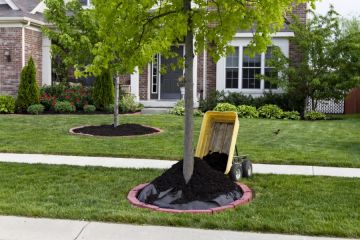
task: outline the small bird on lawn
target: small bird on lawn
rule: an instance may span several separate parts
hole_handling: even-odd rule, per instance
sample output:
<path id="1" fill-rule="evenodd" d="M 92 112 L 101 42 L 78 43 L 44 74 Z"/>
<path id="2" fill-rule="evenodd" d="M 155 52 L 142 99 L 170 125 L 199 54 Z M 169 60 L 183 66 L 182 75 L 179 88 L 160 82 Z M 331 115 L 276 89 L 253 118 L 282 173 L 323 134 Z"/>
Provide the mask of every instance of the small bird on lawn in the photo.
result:
<path id="1" fill-rule="evenodd" d="M 273 132 L 276 136 L 277 135 L 279 134 L 281 130 L 279 129 Z"/>

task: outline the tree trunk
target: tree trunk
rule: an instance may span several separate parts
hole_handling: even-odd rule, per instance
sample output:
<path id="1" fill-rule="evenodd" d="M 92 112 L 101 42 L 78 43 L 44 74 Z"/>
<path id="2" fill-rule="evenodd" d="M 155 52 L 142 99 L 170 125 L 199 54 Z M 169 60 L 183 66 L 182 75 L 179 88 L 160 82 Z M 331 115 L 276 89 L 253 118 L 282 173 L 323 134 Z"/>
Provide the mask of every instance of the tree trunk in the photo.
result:
<path id="1" fill-rule="evenodd" d="M 119 75 L 117 75 L 115 81 L 115 89 L 114 110 L 114 120 L 113 125 L 115 129 L 119 124 L 118 115 L 119 117 L 119 85 L 120 79 Z"/>
<path id="2" fill-rule="evenodd" d="M 184 157 L 183 166 L 183 175 L 186 183 L 188 183 L 192 176 L 193 172 L 194 165 L 193 132 L 193 86 L 193 71 L 194 49 L 193 42 L 194 38 L 193 34 L 191 12 L 191 0 L 184 0 L 184 11 L 188 16 L 188 28 L 186 37 L 185 42 L 185 88 L 185 117 L 184 124 L 185 122 L 184 141 L 184 150 L 183 159 Z"/>

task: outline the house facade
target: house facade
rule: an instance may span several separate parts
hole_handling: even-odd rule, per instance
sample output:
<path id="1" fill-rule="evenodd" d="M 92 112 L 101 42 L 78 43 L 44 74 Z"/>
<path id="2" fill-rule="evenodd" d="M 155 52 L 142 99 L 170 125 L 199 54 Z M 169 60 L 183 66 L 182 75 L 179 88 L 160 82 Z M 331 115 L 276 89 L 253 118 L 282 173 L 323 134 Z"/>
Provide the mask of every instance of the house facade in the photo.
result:
<path id="1" fill-rule="evenodd" d="M 50 42 L 48 38 L 44 37 L 41 31 L 41 27 L 45 24 L 43 18 L 42 14 L 38 12 L 40 0 L 0 0 L 0 95 L 16 95 L 20 81 L 20 74 L 22 69 L 31 56 L 36 64 L 37 73 L 36 78 L 39 85 L 47 85 L 51 84 L 51 73 Z"/>
<path id="2" fill-rule="evenodd" d="M 21 69 L 26 63 L 30 56 L 34 58 L 37 69 L 37 80 L 40 85 L 48 85 L 52 84 L 51 75 L 50 41 L 41 33 L 41 28 L 45 23 L 42 14 L 46 5 L 41 0 L 0 0 L 0 95 L 16 95 L 19 83 Z M 271 55 L 271 45 L 266 52 L 252 57 L 246 55 L 246 49 L 252 38 L 252 32 L 238 32 L 230 44 L 236 49 L 234 53 L 215 62 L 211 58 L 206 51 L 195 56 L 194 66 L 194 98 L 195 104 L 201 99 L 206 98 L 210 92 L 217 90 L 221 91 L 238 92 L 255 96 L 259 96 L 271 88 L 274 93 L 282 91 L 264 81 L 256 79 L 257 74 L 269 74 L 271 69 L 267 66 L 266 61 Z M 172 58 L 166 58 L 159 54 L 154 57 L 153 61 L 146 66 L 138 69 L 132 75 L 121 77 L 121 85 L 135 96 L 137 100 L 147 106 L 170 107 L 181 97 L 180 88 L 177 83 L 179 78 L 183 76 L 184 71 L 180 69 L 163 72 L 161 68 L 165 66 L 169 66 L 176 60 Z M 294 65 L 299 59 L 300 55 L 291 39 L 295 35 L 286 24 L 284 29 L 272 36 L 272 45 L 280 47 L 285 56 L 289 57 Z M 294 13 L 305 23 L 307 7 L 306 3 L 293 8 Z M 185 51 L 184 44 L 172 48 L 180 57 L 184 55 Z M 90 0 L 80 0 L 84 7 L 90 7 Z"/>

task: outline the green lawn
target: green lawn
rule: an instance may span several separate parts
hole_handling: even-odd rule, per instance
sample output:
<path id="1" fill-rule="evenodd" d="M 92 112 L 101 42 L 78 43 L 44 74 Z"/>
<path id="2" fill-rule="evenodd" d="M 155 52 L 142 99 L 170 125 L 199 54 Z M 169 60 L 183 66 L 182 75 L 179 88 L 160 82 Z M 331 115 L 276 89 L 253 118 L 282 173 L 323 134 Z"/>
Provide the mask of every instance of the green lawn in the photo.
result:
<path id="1" fill-rule="evenodd" d="M 98 137 L 94 138 L 69 135 L 68 130 L 73 127 L 84 125 L 110 124 L 112 120 L 112 115 L 43 115 L 39 116 L 21 115 L 0 115 L 0 152 L 35 153 L 100 156 L 172 159 L 180 159 L 182 152 L 183 130 L 183 118 L 171 115 L 133 115 L 121 116 L 121 122 L 139 123 L 164 129 L 164 133 L 155 136 L 106 138 Z M 240 153 L 249 154 L 254 162 L 269 163 L 319 165 L 353 167 L 360 167 L 360 116 L 344 117 L 344 120 L 321 121 L 314 122 L 304 121 L 265 120 L 241 119 L 238 146 Z M 195 135 L 197 139 L 202 118 L 195 118 Z M 280 128 L 280 132 L 277 136 L 272 132 Z"/>
<path id="2" fill-rule="evenodd" d="M 62 166 L 10 164 L 0 163 L 0 215 L 11 215 L 90 220 L 137 224 L 145 224 L 216 229 L 225 229 L 243 231 L 254 231 L 314 235 L 350 237 L 360 237 L 360 209 L 359 205 L 360 197 L 360 179 L 264 175 L 255 175 L 252 179 L 244 181 L 255 191 L 256 197 L 249 205 L 243 206 L 214 215 L 194 215 L 186 214 L 176 215 L 154 212 L 149 210 L 136 208 L 130 205 L 126 198 L 128 191 L 138 184 L 150 181 L 160 174 L 161 170 L 141 170 L 119 169 L 89 168 Z"/>

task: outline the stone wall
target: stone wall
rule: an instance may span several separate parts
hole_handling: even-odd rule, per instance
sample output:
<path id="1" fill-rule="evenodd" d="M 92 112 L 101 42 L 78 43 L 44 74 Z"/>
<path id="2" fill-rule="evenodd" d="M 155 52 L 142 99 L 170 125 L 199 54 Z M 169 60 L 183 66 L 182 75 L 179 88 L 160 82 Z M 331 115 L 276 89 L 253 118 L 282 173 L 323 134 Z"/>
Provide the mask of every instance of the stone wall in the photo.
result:
<path id="1" fill-rule="evenodd" d="M 22 65 L 22 28 L 19 27 L 15 28 L 0 28 L 0 95 L 11 95 L 15 96 L 17 93 Z M 5 51 L 10 52 L 11 58 L 10 63 L 5 56 Z"/>

